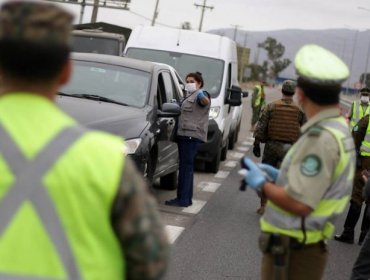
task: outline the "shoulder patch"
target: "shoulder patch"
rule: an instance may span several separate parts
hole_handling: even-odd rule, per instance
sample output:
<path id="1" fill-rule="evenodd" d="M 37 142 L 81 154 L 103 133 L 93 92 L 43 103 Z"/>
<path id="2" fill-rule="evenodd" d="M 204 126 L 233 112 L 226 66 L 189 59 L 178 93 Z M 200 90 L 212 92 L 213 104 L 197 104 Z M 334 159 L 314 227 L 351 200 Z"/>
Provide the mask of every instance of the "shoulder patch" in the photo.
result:
<path id="1" fill-rule="evenodd" d="M 321 132 L 322 132 L 322 128 L 318 127 L 313 127 L 309 129 L 308 132 L 308 136 L 312 137 L 316 137 L 320 136 Z"/>
<path id="2" fill-rule="evenodd" d="M 301 163 L 300 170 L 302 174 L 309 177 L 313 177 L 320 173 L 320 172 L 322 165 L 321 160 L 317 155 L 313 154 L 310 154 L 306 156 Z"/>

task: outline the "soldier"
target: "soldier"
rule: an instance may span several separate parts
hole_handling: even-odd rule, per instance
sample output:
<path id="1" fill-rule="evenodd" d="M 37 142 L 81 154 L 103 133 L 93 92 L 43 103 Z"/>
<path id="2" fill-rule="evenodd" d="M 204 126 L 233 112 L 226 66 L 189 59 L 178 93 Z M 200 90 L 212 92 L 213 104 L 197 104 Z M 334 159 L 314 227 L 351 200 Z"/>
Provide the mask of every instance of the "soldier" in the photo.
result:
<path id="1" fill-rule="evenodd" d="M 325 241 L 333 235 L 336 219 L 344 209 L 349 199 L 349 194 L 352 185 L 355 166 L 355 147 L 345 118 L 340 115 L 339 104 L 339 97 L 341 89 L 341 83 L 347 79 L 349 72 L 347 67 L 342 60 L 328 50 L 316 45 L 306 45 L 299 50 L 295 58 L 295 67 L 298 74 L 297 87 L 298 102 L 308 118 L 307 122 L 301 129 L 302 134 L 298 141 L 293 145 L 283 160 L 280 171 L 270 165 L 262 164 L 256 165 L 250 158 L 243 158 L 243 165 L 249 170 L 245 176 L 245 181 L 249 187 L 266 195 L 268 201 L 265 212 L 260 221 L 261 228 L 260 247 L 263 253 L 262 266 L 262 279 L 289 279 L 312 280 L 321 279 L 326 265 L 328 254 Z"/>
<path id="2" fill-rule="evenodd" d="M 282 90 L 282 98 L 267 105 L 262 114 L 258 122 L 254 135 L 255 139 L 254 144 L 253 153 L 256 157 L 260 157 L 260 143 L 266 143 L 264 149 L 262 160 L 262 163 L 270 164 L 278 169 L 286 153 L 292 145 L 292 144 L 296 142 L 300 134 L 300 128 L 305 121 L 305 116 L 301 109 L 294 103 L 293 98 L 296 87 L 296 82 L 289 80 L 283 81 Z M 263 215 L 266 203 L 266 199 L 262 194 L 260 207 L 257 211 L 258 214 Z"/>
<path id="3" fill-rule="evenodd" d="M 369 115 L 370 109 L 369 103 L 369 99 L 370 89 L 368 88 L 362 88 L 360 91 L 360 101 L 356 100 L 352 102 L 351 109 L 348 115 L 348 118 L 350 125 L 351 132 L 352 130 L 361 118 L 362 119 L 365 115 Z"/>
<path id="4" fill-rule="evenodd" d="M 262 80 L 258 85 L 255 86 L 252 96 L 251 105 L 253 113 L 252 112 L 251 127 L 250 131 L 254 131 L 257 122 L 259 118 L 261 112 L 265 104 L 265 95 L 264 88 L 265 84 Z"/>
<path id="5" fill-rule="evenodd" d="M 364 200 L 363 195 L 362 195 L 364 183 L 362 179 L 362 171 L 370 169 L 370 138 L 369 115 L 365 115 L 354 127 L 352 131 L 357 153 L 357 163 L 355 177 L 352 192 L 349 210 L 344 225 L 344 229 L 341 235 L 335 235 L 335 240 L 351 244 L 354 244 L 354 229 L 360 217 Z M 367 215 L 365 214 L 363 216 L 361 227 L 361 232 L 359 237 L 358 244 L 361 245 L 370 227 L 370 221 Z M 366 200 L 365 212 L 366 214 L 370 201 Z"/>
<path id="6" fill-rule="evenodd" d="M 45 1 L 7 1 L 0 7 L 0 71 L 3 82 L 0 95 L 0 231 L 0 279 L 7 279 L 160 279 L 163 275 L 167 264 L 168 242 L 153 199 L 148 195 L 144 181 L 124 153 L 124 143 L 120 137 L 101 132 L 88 130 L 80 126 L 53 103 L 60 87 L 68 82 L 71 72 L 70 48 L 69 44 L 72 16 L 62 9 Z"/>

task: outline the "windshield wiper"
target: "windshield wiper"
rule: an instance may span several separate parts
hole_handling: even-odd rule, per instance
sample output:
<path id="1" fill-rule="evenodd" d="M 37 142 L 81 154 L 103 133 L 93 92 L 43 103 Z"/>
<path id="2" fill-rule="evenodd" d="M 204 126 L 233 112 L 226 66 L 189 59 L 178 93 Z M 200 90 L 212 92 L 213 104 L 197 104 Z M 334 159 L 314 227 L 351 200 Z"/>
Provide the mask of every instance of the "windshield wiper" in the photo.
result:
<path id="1" fill-rule="evenodd" d="M 129 106 L 128 104 L 114 100 L 115 99 L 112 99 L 98 95 L 90 94 L 68 94 L 60 92 L 59 91 L 59 95 L 80 98 L 95 100 L 105 102 L 117 104 L 125 106 Z"/>

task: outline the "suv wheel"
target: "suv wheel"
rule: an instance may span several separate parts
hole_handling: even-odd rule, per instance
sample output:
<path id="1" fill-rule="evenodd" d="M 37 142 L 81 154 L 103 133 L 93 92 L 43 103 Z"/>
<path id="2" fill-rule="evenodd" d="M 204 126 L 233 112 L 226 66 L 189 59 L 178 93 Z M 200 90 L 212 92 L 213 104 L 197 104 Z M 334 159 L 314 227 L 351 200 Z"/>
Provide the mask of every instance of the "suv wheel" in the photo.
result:
<path id="1" fill-rule="evenodd" d="M 217 154 L 216 154 L 211 162 L 206 162 L 206 171 L 208 172 L 217 173 L 219 169 L 221 157 L 221 152 L 222 148 L 220 147 L 218 150 Z"/>
<path id="2" fill-rule="evenodd" d="M 227 138 L 226 141 L 225 145 L 222 149 L 220 158 L 222 162 L 223 161 L 226 160 L 227 156 L 228 149 L 229 143 L 229 138 Z"/>

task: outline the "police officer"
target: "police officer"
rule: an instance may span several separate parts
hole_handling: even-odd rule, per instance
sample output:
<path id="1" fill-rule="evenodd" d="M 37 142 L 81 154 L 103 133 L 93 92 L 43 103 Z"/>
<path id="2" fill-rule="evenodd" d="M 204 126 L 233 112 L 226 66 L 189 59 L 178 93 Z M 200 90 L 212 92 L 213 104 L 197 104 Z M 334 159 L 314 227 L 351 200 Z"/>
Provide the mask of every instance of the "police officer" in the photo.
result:
<path id="1" fill-rule="evenodd" d="M 255 86 L 252 96 L 251 104 L 252 110 L 251 129 L 249 130 L 254 131 L 257 122 L 259 118 L 261 112 L 265 104 L 265 98 L 264 85 L 265 85 L 264 81 L 260 81 L 260 83 L 259 84 Z"/>
<path id="2" fill-rule="evenodd" d="M 262 163 L 270 164 L 278 169 L 286 153 L 292 145 L 299 138 L 300 132 L 300 128 L 305 121 L 305 116 L 301 109 L 294 103 L 293 98 L 296 87 L 296 82 L 289 80 L 285 80 L 282 85 L 282 98 L 267 105 L 260 117 L 254 135 L 255 139 L 254 144 L 253 153 L 256 157 L 260 157 L 260 143 L 266 143 L 264 149 L 262 160 Z M 267 199 L 262 195 L 260 207 L 257 211 L 258 214 L 263 215 Z"/>
<path id="3" fill-rule="evenodd" d="M 280 170 L 276 169 L 270 165 L 262 164 L 258 166 L 249 158 L 243 158 L 244 166 L 249 170 L 245 177 L 245 182 L 252 188 L 265 194 L 268 200 L 265 212 L 260 221 L 262 234 L 260 245 L 263 250 L 262 271 L 262 279 L 276 279 L 281 276 L 290 279 L 321 279 L 327 260 L 328 253 L 324 242 L 331 237 L 334 231 L 334 223 L 337 216 L 341 214 L 349 199 L 349 194 L 352 185 L 355 166 L 355 153 L 354 144 L 346 120 L 340 115 L 339 104 L 339 96 L 341 89 L 341 84 L 348 77 L 349 73 L 347 66 L 335 55 L 322 47 L 315 45 L 306 45 L 299 50 L 295 58 L 295 67 L 298 74 L 297 87 L 298 102 L 308 118 L 307 122 L 301 129 L 302 135 L 289 151 L 283 161 Z"/>
<path id="4" fill-rule="evenodd" d="M 350 124 L 350 128 L 352 132 L 352 130 L 361 118 L 362 119 L 365 115 L 369 115 L 370 111 L 369 100 L 370 89 L 365 87 L 360 90 L 360 101 L 356 100 L 352 102 L 351 109 L 348 115 L 348 119 Z"/>
<path id="5" fill-rule="evenodd" d="M 352 192 L 349 210 L 344 225 L 344 229 L 341 235 L 335 235 L 335 240 L 351 244 L 354 244 L 354 229 L 360 217 L 363 203 L 364 203 L 363 190 L 364 183 L 362 177 L 362 171 L 370 169 L 370 138 L 369 119 L 369 115 L 365 115 L 354 127 L 352 131 L 357 153 L 357 163 L 355 177 Z M 366 214 L 364 213 L 361 226 L 361 231 L 358 242 L 361 245 L 370 227 L 370 220 Z M 367 212 L 368 207 L 370 200 L 366 200 L 365 213 Z"/>
<path id="6" fill-rule="evenodd" d="M 72 16 L 64 10 L 45 1 L 8 1 L 0 7 L 0 71 L 2 80 L 0 108 L 0 279 L 160 279 L 167 265 L 168 242 L 153 199 L 148 196 L 145 184 L 129 159 L 124 156 L 124 142 L 118 137 L 101 132 L 88 130 L 79 126 L 74 119 L 62 112 L 53 102 L 60 87 L 68 82 L 71 72 L 71 61 L 69 57 L 69 45 Z"/>

